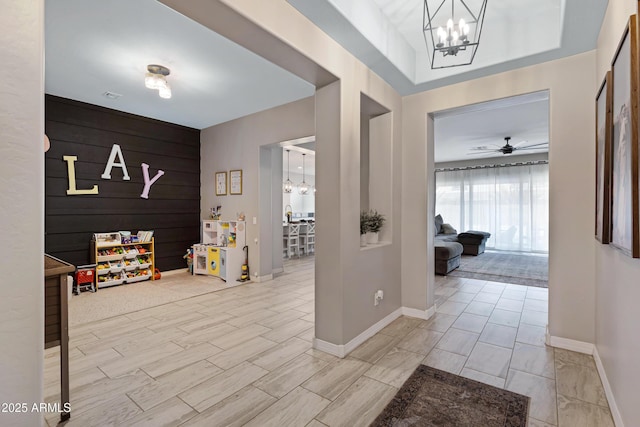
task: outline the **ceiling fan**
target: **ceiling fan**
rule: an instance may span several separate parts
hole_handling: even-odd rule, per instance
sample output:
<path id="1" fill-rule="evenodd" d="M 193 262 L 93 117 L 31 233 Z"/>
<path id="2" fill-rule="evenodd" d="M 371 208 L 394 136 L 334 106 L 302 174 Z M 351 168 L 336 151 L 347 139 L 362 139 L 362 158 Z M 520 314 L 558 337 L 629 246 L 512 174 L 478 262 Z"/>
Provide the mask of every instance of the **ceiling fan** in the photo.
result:
<path id="1" fill-rule="evenodd" d="M 496 145 L 490 146 L 484 146 L 472 147 L 470 150 L 474 151 L 467 155 L 474 155 L 478 153 L 483 154 L 490 154 L 496 152 L 502 153 L 504 155 L 511 154 L 515 151 L 528 150 L 535 150 L 548 149 L 548 142 L 534 144 L 521 146 L 521 144 L 528 142 L 526 141 L 522 141 L 516 144 L 512 145 L 510 144 L 511 136 L 504 137 L 505 145 L 500 147 Z"/>

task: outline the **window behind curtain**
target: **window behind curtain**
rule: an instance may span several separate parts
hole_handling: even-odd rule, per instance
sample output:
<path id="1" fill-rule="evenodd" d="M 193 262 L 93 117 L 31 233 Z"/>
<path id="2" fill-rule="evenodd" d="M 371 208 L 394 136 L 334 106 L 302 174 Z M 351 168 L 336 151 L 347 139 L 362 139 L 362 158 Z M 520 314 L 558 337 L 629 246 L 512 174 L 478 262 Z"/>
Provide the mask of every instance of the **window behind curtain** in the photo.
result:
<path id="1" fill-rule="evenodd" d="M 436 215 L 441 214 L 445 222 L 450 224 L 460 232 L 471 230 L 490 231 L 491 237 L 487 242 L 487 247 L 492 249 L 531 252 L 548 252 L 548 164 L 526 165 L 446 171 L 436 171 Z"/>

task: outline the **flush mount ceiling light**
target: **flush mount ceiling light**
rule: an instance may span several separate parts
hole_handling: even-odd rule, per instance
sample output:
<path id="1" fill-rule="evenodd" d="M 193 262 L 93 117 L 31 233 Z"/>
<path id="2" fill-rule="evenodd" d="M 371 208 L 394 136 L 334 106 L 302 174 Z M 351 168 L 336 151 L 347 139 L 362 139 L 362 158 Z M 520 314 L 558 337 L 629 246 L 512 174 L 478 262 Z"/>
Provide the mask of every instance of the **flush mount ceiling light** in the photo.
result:
<path id="1" fill-rule="evenodd" d="M 298 185 L 298 193 L 301 195 L 306 195 L 309 193 L 310 189 L 310 185 L 306 183 L 305 170 L 304 165 L 305 167 L 305 153 L 302 154 L 302 158 L 303 164 L 302 162 L 303 174 L 303 178 L 302 182 Z"/>
<path id="2" fill-rule="evenodd" d="M 161 98 L 167 99 L 171 98 L 171 90 L 169 85 L 167 82 L 166 78 L 170 73 L 170 69 L 161 65 L 151 64 L 146 67 L 148 71 L 145 76 L 145 87 L 152 89 L 157 89 Z"/>
<path id="3" fill-rule="evenodd" d="M 287 149 L 287 179 L 283 184 L 283 192 L 286 193 L 292 193 L 294 185 L 292 181 L 290 180 L 289 175 L 289 159 L 290 151 L 291 150 Z"/>
<path id="4" fill-rule="evenodd" d="M 424 0 L 423 32 L 432 69 L 446 68 L 471 64 L 475 56 L 479 43 L 487 4 L 487 0 Z"/>

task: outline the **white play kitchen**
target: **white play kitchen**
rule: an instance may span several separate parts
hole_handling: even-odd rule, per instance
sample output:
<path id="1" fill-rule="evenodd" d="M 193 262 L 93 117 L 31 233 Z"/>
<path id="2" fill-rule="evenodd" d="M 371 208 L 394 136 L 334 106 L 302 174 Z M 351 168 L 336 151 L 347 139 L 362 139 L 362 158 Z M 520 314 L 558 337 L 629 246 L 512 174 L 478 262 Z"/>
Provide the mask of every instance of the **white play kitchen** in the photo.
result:
<path id="1" fill-rule="evenodd" d="M 242 266 L 245 260 L 245 253 L 243 249 L 246 243 L 245 239 L 246 225 L 244 221 L 203 220 L 202 225 L 201 243 L 193 245 L 193 274 L 199 274 L 216 276 L 227 282 L 239 280 L 242 273 Z"/>

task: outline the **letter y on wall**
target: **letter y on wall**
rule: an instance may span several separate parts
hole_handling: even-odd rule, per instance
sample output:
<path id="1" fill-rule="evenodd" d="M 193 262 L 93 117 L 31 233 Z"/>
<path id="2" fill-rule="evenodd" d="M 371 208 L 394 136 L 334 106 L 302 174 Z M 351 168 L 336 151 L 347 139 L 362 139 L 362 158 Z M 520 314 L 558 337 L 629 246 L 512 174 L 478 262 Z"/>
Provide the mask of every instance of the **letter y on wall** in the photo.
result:
<path id="1" fill-rule="evenodd" d="M 148 194 L 151 186 L 163 175 L 165 171 L 159 170 L 152 180 L 149 179 L 149 175 L 148 168 L 149 170 L 149 165 L 145 163 L 142 163 L 143 176 L 145 184 L 143 190 L 142 194 L 139 196 L 142 198 L 148 199 Z"/>

